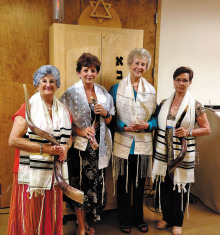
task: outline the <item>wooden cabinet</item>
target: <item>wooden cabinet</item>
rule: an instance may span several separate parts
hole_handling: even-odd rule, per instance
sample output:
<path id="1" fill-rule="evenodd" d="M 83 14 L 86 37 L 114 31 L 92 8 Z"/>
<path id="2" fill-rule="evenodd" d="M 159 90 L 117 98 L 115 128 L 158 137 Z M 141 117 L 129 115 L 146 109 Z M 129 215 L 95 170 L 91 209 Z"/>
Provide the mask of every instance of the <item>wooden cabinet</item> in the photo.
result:
<path id="1" fill-rule="evenodd" d="M 54 65 L 61 71 L 61 86 L 57 92 L 57 97 L 60 97 L 68 87 L 76 83 L 79 79 L 76 73 L 76 61 L 83 52 L 89 52 L 97 56 L 102 63 L 100 72 L 96 82 L 104 86 L 108 90 L 113 85 L 120 81 L 116 78 L 121 76 L 119 72 L 117 75 L 117 71 L 121 71 L 124 78 L 128 72 L 127 57 L 129 52 L 138 47 L 143 47 L 143 30 L 136 30 L 113 28 L 98 27 L 77 25 L 59 24 L 55 23 L 50 27 L 49 34 L 49 60 L 50 64 Z M 122 59 L 121 61 L 123 64 L 116 65 L 117 57 Z"/>

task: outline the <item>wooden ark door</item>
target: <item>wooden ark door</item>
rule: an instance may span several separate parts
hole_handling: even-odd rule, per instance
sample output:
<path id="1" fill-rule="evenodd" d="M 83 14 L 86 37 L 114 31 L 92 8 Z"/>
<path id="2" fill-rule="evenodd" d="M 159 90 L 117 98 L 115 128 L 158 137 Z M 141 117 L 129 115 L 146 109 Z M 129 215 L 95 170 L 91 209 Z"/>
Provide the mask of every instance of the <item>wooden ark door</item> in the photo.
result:
<path id="1" fill-rule="evenodd" d="M 53 24 L 50 28 L 50 55 L 49 59 L 51 64 L 55 65 L 61 71 L 61 86 L 56 93 L 58 98 L 63 94 L 66 89 L 76 83 L 79 79 L 76 72 L 76 61 L 83 52 L 89 52 L 97 56 L 101 62 L 101 70 L 98 77 L 95 82 L 101 84 L 108 90 L 128 73 L 127 60 L 128 53 L 136 47 L 143 47 L 143 30 L 135 30 L 112 28 L 86 26 L 59 24 Z"/>

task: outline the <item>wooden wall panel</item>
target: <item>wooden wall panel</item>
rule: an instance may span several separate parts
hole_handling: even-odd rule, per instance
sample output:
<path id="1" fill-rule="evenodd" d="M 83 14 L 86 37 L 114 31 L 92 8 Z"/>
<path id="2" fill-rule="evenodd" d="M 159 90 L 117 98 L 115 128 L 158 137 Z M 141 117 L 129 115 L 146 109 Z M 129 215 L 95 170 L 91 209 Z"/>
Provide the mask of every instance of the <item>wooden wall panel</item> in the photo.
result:
<path id="1" fill-rule="evenodd" d="M 8 139 L 12 125 L 10 118 L 21 105 L 24 101 L 24 98 L 22 84 L 24 83 L 28 84 L 29 91 L 29 95 L 33 94 L 35 89 L 33 85 L 33 79 L 32 77 L 35 70 L 42 65 L 48 63 L 49 57 L 48 49 L 49 41 L 49 25 L 52 24 L 50 6 L 51 2 L 42 0 L 34 1 L 20 0 L 8 1 L 0 0 L 0 54 L 1 58 L 0 69 L 0 121 L 1 125 L 0 146 L 1 151 L 0 156 L 0 178 L 1 190 L 4 195 L 0 199 L 0 207 L 4 207 L 9 206 L 10 198 L 10 191 L 6 194 L 4 194 L 8 188 L 12 183 L 12 171 L 14 159 L 14 149 L 8 147 Z"/>
<path id="2" fill-rule="evenodd" d="M 0 0 L 0 68 L 0 121 L 1 125 L 0 140 L 0 147 L 1 151 L 0 158 L 0 183 L 2 186 L 2 192 L 3 194 L 12 183 L 12 170 L 14 159 L 14 150 L 8 147 L 8 139 L 12 123 L 10 118 L 20 106 L 24 102 L 22 84 L 24 83 L 28 84 L 29 93 L 30 97 L 34 92 L 35 88 L 32 84 L 32 76 L 36 69 L 45 64 L 49 63 L 49 27 L 54 22 L 52 19 L 52 0 Z M 133 29 L 140 29 L 144 30 L 144 47 L 149 50 L 153 57 L 154 62 L 155 42 L 155 34 L 154 15 L 156 11 L 156 0 L 105 0 L 105 2 L 111 3 L 121 20 L 122 24 L 122 28 Z M 90 4 L 88 0 L 65 0 L 65 19 L 63 23 L 70 24 L 77 24 L 81 12 Z M 4 207 L 9 206 L 10 198 L 10 192 L 0 198 L 0 207 Z M 153 79 L 151 75 L 151 69 L 146 73 L 145 77 L 153 84 Z"/>

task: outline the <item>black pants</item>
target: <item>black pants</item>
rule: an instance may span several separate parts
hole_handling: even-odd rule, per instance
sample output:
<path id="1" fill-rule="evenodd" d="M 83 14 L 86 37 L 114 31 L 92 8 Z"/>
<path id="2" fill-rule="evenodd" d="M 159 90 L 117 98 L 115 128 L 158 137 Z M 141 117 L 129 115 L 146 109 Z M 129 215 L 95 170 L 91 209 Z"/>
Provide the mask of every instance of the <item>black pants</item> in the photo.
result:
<path id="1" fill-rule="evenodd" d="M 161 206 L 163 214 L 163 220 L 169 223 L 173 226 L 177 226 L 182 227 L 183 223 L 184 215 L 185 208 L 187 203 L 187 198 L 189 186 L 189 184 L 188 183 L 185 187 L 187 191 L 185 194 L 183 191 L 183 212 L 181 208 L 182 198 L 182 193 L 178 193 L 178 190 L 177 185 L 174 192 L 173 187 L 173 181 L 167 174 L 165 178 L 165 182 L 161 182 Z"/>
<path id="2" fill-rule="evenodd" d="M 124 225 L 128 226 L 135 225 L 139 225 L 143 223 L 143 199 L 145 180 L 147 178 L 138 178 L 138 186 L 136 189 L 136 181 L 137 163 L 137 159 L 138 155 L 129 155 L 128 162 L 129 162 L 128 169 L 128 192 L 126 192 L 126 182 L 127 166 L 127 162 L 125 159 L 124 166 L 124 170 L 125 174 L 123 176 L 119 176 L 118 178 L 117 185 L 117 203 L 119 218 L 120 225 Z M 133 186 L 133 207 L 132 205 L 131 196 L 132 188 L 132 184 Z"/>

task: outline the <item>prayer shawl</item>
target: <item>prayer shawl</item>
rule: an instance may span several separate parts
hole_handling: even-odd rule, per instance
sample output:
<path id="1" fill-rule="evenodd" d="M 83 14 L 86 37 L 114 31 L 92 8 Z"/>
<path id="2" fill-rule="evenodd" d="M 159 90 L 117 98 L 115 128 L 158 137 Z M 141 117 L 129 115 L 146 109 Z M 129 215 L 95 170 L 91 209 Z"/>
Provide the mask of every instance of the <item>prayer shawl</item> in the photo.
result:
<path id="1" fill-rule="evenodd" d="M 78 128 L 83 129 L 91 126 L 91 112 L 82 81 L 81 80 L 71 87 L 65 92 L 61 98 L 61 101 L 69 108 L 70 112 L 73 117 L 73 122 Z M 100 132 L 99 155 L 99 169 L 107 168 L 112 152 L 112 140 L 111 133 L 109 129 L 106 125 L 103 117 L 100 114 Z M 114 104 L 111 96 L 104 87 L 98 84 L 94 83 L 95 94 L 97 95 L 98 103 L 102 105 L 111 115 L 115 114 Z M 75 136 L 74 139 L 74 148 L 85 151 L 88 143 L 88 139 L 83 137 Z"/>
<path id="2" fill-rule="evenodd" d="M 30 114 L 33 122 L 36 126 L 45 131 L 51 134 L 53 134 L 60 143 L 62 145 L 66 143 L 70 137 L 72 130 L 72 126 L 69 114 L 67 110 L 63 104 L 58 100 L 54 96 L 53 100 L 52 115 L 52 121 L 45 103 L 39 93 L 34 94 L 29 101 L 30 105 Z M 54 172 L 54 156 L 48 154 L 30 153 L 24 151 L 20 151 L 20 158 L 18 176 L 18 180 L 19 184 L 29 184 L 29 189 L 31 196 L 34 191 L 36 196 L 38 192 L 42 194 L 44 190 L 50 190 L 52 185 L 52 180 Z M 30 141 L 41 143 L 43 144 L 48 143 L 48 141 L 39 136 L 35 134 L 28 128 L 28 130 L 26 134 Z M 67 180 L 68 178 L 66 161 L 62 167 L 63 174 L 63 178 Z"/>
<path id="3" fill-rule="evenodd" d="M 133 86 L 131 82 L 130 73 L 119 83 L 116 98 L 116 104 L 117 118 L 128 126 L 132 123 L 135 123 L 138 119 L 147 122 L 151 117 L 155 110 L 156 106 L 156 93 L 154 87 L 150 84 L 142 76 L 140 79 L 137 94 L 136 101 L 134 94 Z M 153 146 L 152 145 L 152 133 L 143 131 L 139 132 L 116 132 L 114 136 L 114 147 L 113 153 L 114 157 L 113 166 L 113 177 L 116 182 L 120 170 L 122 175 L 124 174 L 123 170 L 123 159 L 128 159 L 128 158 L 133 140 L 135 139 L 135 145 L 134 154 L 141 155 L 141 171 L 142 177 L 146 177 L 146 172 L 145 167 L 150 167 L 148 171 L 151 174 L 151 158 Z M 138 170 L 137 172 L 137 180 L 138 178 Z M 136 185 L 138 183 L 136 179 Z"/>
<path id="4" fill-rule="evenodd" d="M 130 77 L 130 72 L 119 84 L 116 97 L 116 104 L 117 118 L 128 126 L 132 123 L 135 123 L 137 119 L 147 122 L 151 116 L 154 112 L 156 107 L 156 95 L 154 87 L 150 84 L 142 76 L 140 79 L 137 94 L 136 100 L 135 100 L 133 88 Z M 128 159 L 128 157 L 133 140 L 135 138 L 135 145 L 134 154 L 147 155 L 152 155 L 152 133 L 147 132 L 143 131 L 144 132 L 116 132 L 114 139 L 114 151 L 113 155 L 120 158 Z"/>
<path id="5" fill-rule="evenodd" d="M 152 179 L 155 180 L 159 175 L 163 182 L 167 170 L 167 163 L 168 159 L 167 154 L 167 149 L 165 136 L 167 124 L 167 117 L 174 98 L 176 93 L 173 93 L 164 103 L 161 108 L 160 112 L 158 116 L 158 131 L 156 143 L 156 147 L 155 156 L 152 175 Z M 187 152 L 185 156 L 183 161 L 179 167 L 175 169 L 174 174 L 174 183 L 173 181 L 174 187 L 178 185 L 178 191 L 181 192 L 183 188 L 185 192 L 185 184 L 194 182 L 194 168 L 196 151 L 195 150 L 195 137 L 185 137 L 187 141 Z M 188 129 L 194 129 L 195 121 L 195 102 L 194 98 L 190 95 L 189 91 L 187 91 L 180 106 L 175 119 L 175 122 L 177 122 L 187 105 L 189 106 L 185 116 L 181 122 L 181 126 Z M 181 144 L 179 139 L 173 133 L 173 144 L 174 160 L 178 156 L 181 150 Z"/>

